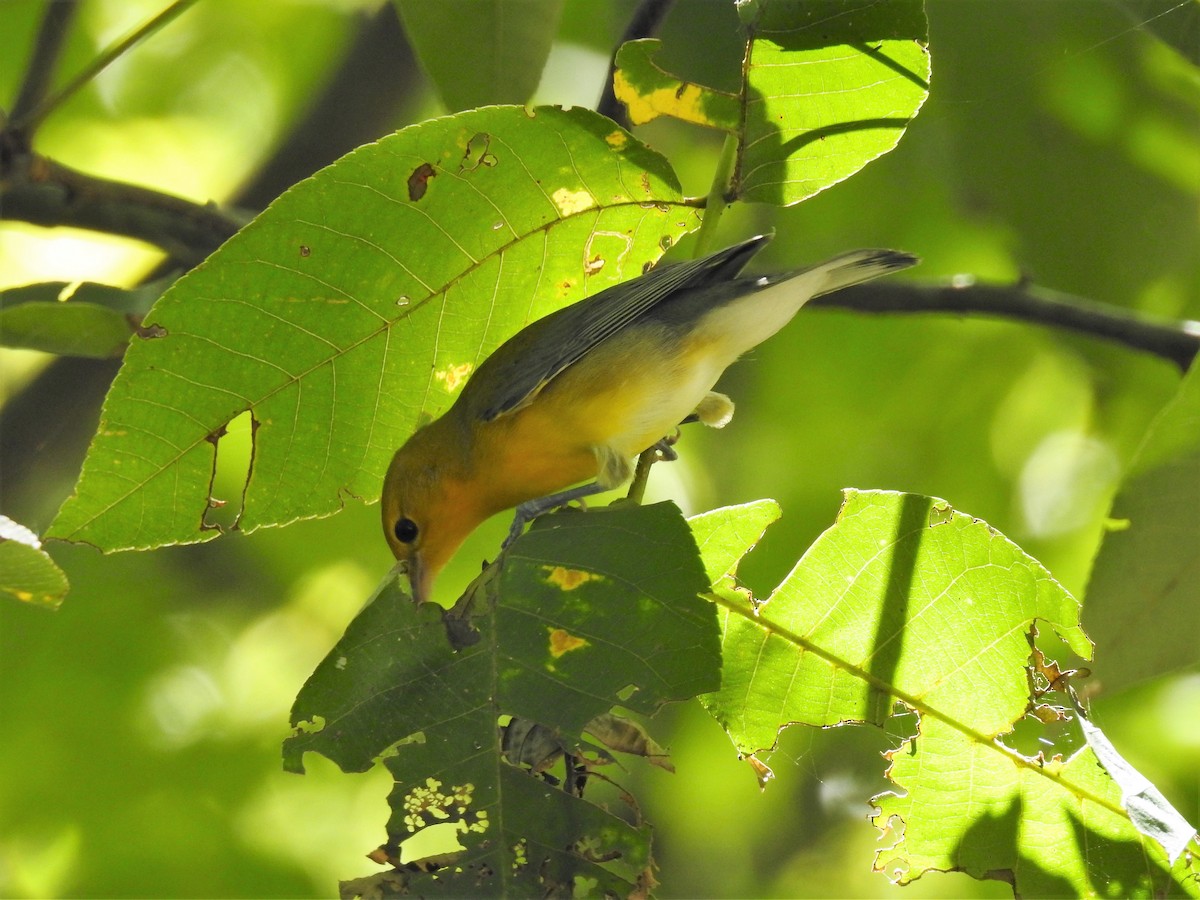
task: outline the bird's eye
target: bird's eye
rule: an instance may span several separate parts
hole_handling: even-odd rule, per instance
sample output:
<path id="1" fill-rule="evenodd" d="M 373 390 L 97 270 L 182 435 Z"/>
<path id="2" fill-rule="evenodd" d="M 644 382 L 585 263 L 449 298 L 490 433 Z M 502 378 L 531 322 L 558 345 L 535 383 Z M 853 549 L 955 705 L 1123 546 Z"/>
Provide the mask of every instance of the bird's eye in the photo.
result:
<path id="1" fill-rule="evenodd" d="M 417 525 L 412 519 L 405 517 L 401 517 L 396 523 L 394 527 L 394 533 L 397 539 L 402 543 L 409 544 L 416 540 L 419 530 Z"/>

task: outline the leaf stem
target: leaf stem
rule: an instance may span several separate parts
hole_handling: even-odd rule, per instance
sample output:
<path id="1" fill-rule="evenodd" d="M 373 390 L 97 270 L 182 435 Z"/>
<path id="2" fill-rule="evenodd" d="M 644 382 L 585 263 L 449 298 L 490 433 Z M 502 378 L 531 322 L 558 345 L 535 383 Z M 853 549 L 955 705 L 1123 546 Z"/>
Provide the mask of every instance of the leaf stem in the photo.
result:
<path id="1" fill-rule="evenodd" d="M 727 205 L 738 152 L 739 138 L 734 134 L 727 134 L 715 172 L 713 182 L 706 200 L 703 217 L 697 238 L 694 256 L 698 258 L 710 252 L 720 217 Z"/>
<path id="2" fill-rule="evenodd" d="M 113 43 L 99 54 L 63 87 L 41 99 L 19 117 L 14 115 L 11 127 L 30 134 L 53 111 L 133 46 L 173 20 L 197 2 L 197 0 L 175 0 L 169 6 L 122 38 Z"/>
<path id="3" fill-rule="evenodd" d="M 866 670 L 847 661 L 763 615 L 764 607 L 753 609 L 716 592 L 706 595 L 711 601 L 769 633 L 777 636 L 863 681 L 878 691 L 896 698 L 921 715 L 939 720 L 980 745 L 986 746 L 1007 757 L 1014 763 L 1059 783 L 1077 797 L 1090 801 L 1117 815 L 1128 818 L 1128 812 L 1119 805 L 1063 778 L 1061 774 L 1041 765 L 948 714 L 928 705 L 921 699 L 885 682 Z"/>

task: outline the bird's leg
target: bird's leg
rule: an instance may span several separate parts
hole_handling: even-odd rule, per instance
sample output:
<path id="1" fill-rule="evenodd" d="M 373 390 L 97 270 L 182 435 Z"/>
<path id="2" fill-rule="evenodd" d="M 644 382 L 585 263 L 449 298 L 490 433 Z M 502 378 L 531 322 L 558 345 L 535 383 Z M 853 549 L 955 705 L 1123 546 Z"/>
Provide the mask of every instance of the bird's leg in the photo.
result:
<path id="1" fill-rule="evenodd" d="M 608 489 L 596 482 L 587 484 L 525 502 L 516 507 L 514 518 L 507 536 L 502 544 L 502 548 L 506 548 L 520 535 L 526 524 L 543 513 L 563 506 L 569 503 L 601 492 Z"/>

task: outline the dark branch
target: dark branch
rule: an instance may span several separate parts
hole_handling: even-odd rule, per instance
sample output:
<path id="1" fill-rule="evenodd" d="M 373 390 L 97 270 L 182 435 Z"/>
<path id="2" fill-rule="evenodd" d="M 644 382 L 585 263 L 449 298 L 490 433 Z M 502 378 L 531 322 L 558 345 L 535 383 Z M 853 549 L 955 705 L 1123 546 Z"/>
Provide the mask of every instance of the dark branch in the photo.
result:
<path id="1" fill-rule="evenodd" d="M 1086 299 L 1025 284 L 1003 285 L 987 284 L 949 285 L 945 286 L 899 282 L 875 282 L 844 289 L 811 301 L 814 307 L 846 309 L 871 313 L 926 313 L 981 314 L 1047 325 L 1114 342 L 1129 348 L 1157 355 L 1186 371 L 1200 349 L 1200 322 L 1145 318 L 1116 307 L 1107 306 Z"/>
<path id="2" fill-rule="evenodd" d="M 197 204 L 179 197 L 122 182 L 104 179 L 74 170 L 34 153 L 21 152 L 18 148 L 14 153 L 0 153 L 0 204 L 6 218 L 44 226 L 71 226 L 143 240 L 162 248 L 184 265 L 195 265 L 236 232 L 242 223 L 212 206 Z"/>
<path id="3" fill-rule="evenodd" d="M 624 105 L 615 98 L 614 83 L 614 74 L 616 70 L 616 51 L 626 42 L 651 36 L 656 33 L 672 4 L 673 0 L 641 0 L 613 53 L 604 88 L 596 111 L 627 129 L 631 127 Z"/>
<path id="4" fill-rule="evenodd" d="M 21 122 L 31 111 L 39 106 L 47 95 L 71 24 L 79 8 L 78 0 L 63 0 L 63 2 L 52 2 L 48 4 L 36 38 L 33 53 L 25 72 L 23 80 L 11 110 L 10 117 L 13 122 Z M 27 141 L 29 134 L 23 135 Z"/>

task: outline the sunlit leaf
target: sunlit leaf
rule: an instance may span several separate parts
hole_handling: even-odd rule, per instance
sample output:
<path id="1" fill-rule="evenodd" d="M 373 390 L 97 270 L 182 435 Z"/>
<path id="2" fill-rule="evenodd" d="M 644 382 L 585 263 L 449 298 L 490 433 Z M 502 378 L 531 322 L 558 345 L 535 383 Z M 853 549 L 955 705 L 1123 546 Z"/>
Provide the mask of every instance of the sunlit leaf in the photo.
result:
<path id="1" fill-rule="evenodd" d="M 735 194 L 747 200 L 787 205 L 796 203 L 844 179 L 894 147 L 928 95 L 930 71 L 926 24 L 922 0 L 815 0 L 772 0 L 742 7 L 752 30 L 747 62 L 745 124 L 735 181 Z"/>
<path id="2" fill-rule="evenodd" d="M 450 871 L 440 875 L 461 893 L 541 894 L 576 877 L 598 879 L 601 887 L 627 894 L 648 860 L 648 834 L 508 762 L 527 756 L 503 750 L 499 727 L 508 715 L 538 724 L 573 751 L 599 717 L 615 706 L 651 714 L 665 702 L 715 688 L 719 678 L 718 626 L 714 607 L 699 596 L 708 586 L 691 533 L 673 504 L 647 507 L 616 507 L 542 517 L 486 572 L 447 620 L 478 632 L 457 651 L 450 646 L 438 607 L 416 608 L 393 584 L 365 609 L 301 691 L 292 713 L 299 730 L 285 745 L 286 767 L 300 771 L 304 751 L 319 751 L 347 770 L 365 770 L 380 755 L 395 778 L 387 855 L 398 857 L 400 843 L 431 825 L 459 822 L 462 850 Z M 527 762 L 552 757 L 553 742 Z"/>
<path id="3" fill-rule="evenodd" d="M 731 192 L 737 198 L 781 205 L 792 205 L 846 178 L 895 146 L 927 97 L 930 72 L 926 21 L 921 0 L 769 0 L 739 5 L 748 30 L 742 93 L 735 95 L 687 81 L 662 69 L 652 60 L 661 42 L 646 39 L 624 45 L 618 54 L 614 90 L 627 107 L 632 122 L 641 124 L 664 114 L 735 134 L 740 144 Z"/>
<path id="4" fill-rule="evenodd" d="M 715 583 L 722 577 L 735 571 L 738 563 L 760 540 L 766 528 L 780 517 L 781 509 L 774 500 L 761 500 L 746 504 L 714 510 L 691 517 L 689 523 L 698 546 L 710 581 Z"/>
<path id="5" fill-rule="evenodd" d="M 74 497 L 67 501 L 47 534 L 112 550 L 207 540 L 217 533 L 205 519 L 218 444 L 228 422 L 247 410 L 252 418 L 253 456 L 237 525 L 244 530 L 333 513 L 350 497 L 376 498 L 388 458 L 424 415 L 443 412 L 479 361 L 526 322 L 639 273 L 697 221 L 665 160 L 602 117 L 581 109 L 495 107 L 417 125 L 357 150 L 294 188 L 171 289 L 147 316 L 108 397 Z"/>
<path id="6" fill-rule="evenodd" d="M 68 584 L 66 576 L 41 547 L 40 542 L 32 531 L 4 516 L 0 516 L 0 593 L 22 602 L 57 609 L 67 592 Z"/>
<path id="7" fill-rule="evenodd" d="M 1185 377 L 1179 391 L 1153 423 L 1111 508 L 1113 528 L 1106 534 L 1090 578 L 1085 609 L 1088 630 L 1097 644 L 1097 676 L 1108 689 L 1118 689 L 1138 681 L 1200 663 L 1200 575 L 1196 568 L 1200 555 L 1200 372 L 1195 365 Z"/>
<path id="8" fill-rule="evenodd" d="M 792 723 L 819 725 L 864 721 L 879 722 L 889 714 L 894 695 L 970 723 L 974 729 L 991 737 L 1009 729 L 1028 707 L 1029 685 L 1025 667 L 1030 626 L 1039 621 L 1051 625 L 1079 656 L 1090 656 L 1090 644 L 1078 626 L 1078 603 L 1038 563 L 989 526 L 931 498 L 898 493 L 848 491 L 836 524 L 818 539 L 754 617 L 730 616 L 725 624 L 722 690 L 703 699 L 744 754 L 773 747 L 780 728 Z"/>
<path id="9" fill-rule="evenodd" d="M 454 112 L 488 104 L 528 102 L 537 88 L 557 30 L 564 0 L 457 0 L 450 7 L 442 0 L 394 0 L 409 40 L 447 108 Z"/>
<path id="10" fill-rule="evenodd" d="M 932 870 L 960 870 L 975 877 L 996 879 L 1012 883 L 1016 896 L 1100 896 L 1117 897 L 1196 896 L 1200 875 L 1195 856 L 1182 858 L 1171 867 L 1161 846 L 1138 833 L 1120 806 L 1120 790 L 1086 748 L 1067 759 L 1030 759 L 976 740 L 938 720 L 923 718 L 918 735 L 888 754 L 889 776 L 905 795 L 886 794 L 874 799 L 878 808 L 875 823 L 900 835 L 894 843 L 877 853 L 875 867 L 903 885 Z"/>

